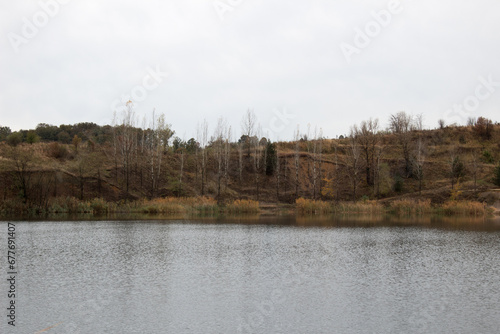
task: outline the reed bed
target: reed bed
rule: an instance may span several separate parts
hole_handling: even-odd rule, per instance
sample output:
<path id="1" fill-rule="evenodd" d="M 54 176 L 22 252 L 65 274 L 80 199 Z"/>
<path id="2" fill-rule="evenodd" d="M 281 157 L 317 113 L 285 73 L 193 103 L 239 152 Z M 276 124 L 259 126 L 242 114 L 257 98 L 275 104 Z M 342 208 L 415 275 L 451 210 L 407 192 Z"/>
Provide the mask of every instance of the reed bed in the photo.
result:
<path id="1" fill-rule="evenodd" d="M 214 214 L 218 212 L 219 208 L 216 201 L 214 199 L 206 197 L 194 197 L 184 198 L 168 197 L 166 198 L 156 199 L 145 201 L 134 202 L 135 206 L 132 212 L 137 212 L 155 214 L 191 213 L 206 214 Z"/>
<path id="2" fill-rule="evenodd" d="M 58 197 L 50 199 L 45 205 L 25 204 L 18 200 L 6 200 L 0 202 L 0 215 L 33 215 L 56 214 L 89 214 L 94 215 L 117 214 L 169 214 L 216 215 L 222 212 L 230 214 L 253 214 L 260 213 L 259 202 L 252 200 L 235 200 L 221 208 L 213 198 L 205 197 L 193 197 L 183 198 L 171 197 L 147 200 L 108 202 L 101 198 L 95 198 L 86 202 L 73 197 Z M 433 207 L 430 200 L 403 199 L 395 200 L 386 207 L 376 201 L 344 202 L 334 203 L 325 201 L 300 198 L 295 201 L 296 215 L 360 214 L 378 215 L 389 214 L 411 217 L 436 214 L 451 216 L 482 217 L 491 214 L 491 210 L 486 204 L 475 201 L 448 201 L 442 205 Z"/>
<path id="3" fill-rule="evenodd" d="M 297 198 L 295 204 L 297 213 L 303 215 L 307 215 L 326 214 L 332 212 L 332 205 L 328 202 L 323 201 L 319 200 L 313 200 L 301 198 Z"/>
<path id="4" fill-rule="evenodd" d="M 18 201 L 5 201 L 0 204 L 0 213 L 7 214 L 96 214 L 94 215 L 113 213 L 139 213 L 162 214 L 185 213 L 210 214 L 214 214 L 219 212 L 219 207 L 214 199 L 206 197 L 180 198 L 165 198 L 149 200 L 108 202 L 101 198 L 96 198 L 86 201 L 78 199 L 74 197 L 59 197 L 51 199 L 44 206 L 32 205 L 26 205 Z"/>
<path id="5" fill-rule="evenodd" d="M 399 199 L 391 202 L 388 208 L 388 211 L 397 215 L 405 215 L 409 216 L 420 215 L 426 214 L 433 213 L 433 209 L 431 205 L 431 200 L 429 199 L 422 200 L 408 199 Z"/>
<path id="6" fill-rule="evenodd" d="M 384 207 L 376 201 L 365 201 L 361 202 L 344 202 L 335 204 L 333 208 L 335 213 L 345 214 L 352 213 L 376 214 L 383 214 L 385 211 Z"/>
<path id="7" fill-rule="evenodd" d="M 475 201 L 468 201 L 465 200 L 461 201 L 453 201 L 445 202 L 441 208 L 445 215 L 479 216 L 484 216 L 490 214 L 489 209 L 486 204 Z"/>
<path id="8" fill-rule="evenodd" d="M 228 204 L 225 208 L 225 212 L 232 214 L 243 214 L 260 213 L 259 204 L 259 202 L 252 200 L 236 200 Z"/>

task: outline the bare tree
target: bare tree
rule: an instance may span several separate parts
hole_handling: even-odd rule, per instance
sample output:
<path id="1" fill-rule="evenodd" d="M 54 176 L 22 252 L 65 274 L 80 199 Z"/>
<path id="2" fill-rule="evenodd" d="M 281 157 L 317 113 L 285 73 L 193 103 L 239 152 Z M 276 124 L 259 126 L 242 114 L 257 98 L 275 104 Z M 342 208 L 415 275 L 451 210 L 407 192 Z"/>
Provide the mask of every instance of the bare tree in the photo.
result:
<path id="1" fill-rule="evenodd" d="M 357 200 L 357 189 L 359 181 L 359 170 L 361 150 L 356 137 L 356 130 L 353 128 L 351 128 L 349 139 L 349 145 L 347 150 L 347 154 L 346 159 L 347 157 L 348 176 L 351 181 L 353 202 Z"/>
<path id="2" fill-rule="evenodd" d="M 441 130 L 445 128 L 445 120 L 443 119 L 439 119 L 438 122 L 439 129 L 441 129 Z"/>
<path id="3" fill-rule="evenodd" d="M 14 146 L 9 149 L 7 156 L 11 161 L 12 165 L 10 169 L 14 171 L 13 173 L 13 177 L 16 186 L 19 190 L 20 196 L 24 204 L 29 204 L 31 197 L 33 169 L 35 164 L 35 158 L 33 153 L 33 149 L 25 150 L 21 144 L 20 146 Z"/>
<path id="4" fill-rule="evenodd" d="M 469 169 L 472 175 L 474 184 L 474 190 L 476 193 L 477 189 L 477 178 L 479 173 L 481 172 L 482 168 L 480 161 L 480 152 L 478 149 L 474 149 L 470 154 L 468 158 L 468 161 Z"/>
<path id="5" fill-rule="evenodd" d="M 248 109 L 242 119 L 241 124 L 242 133 L 246 136 L 247 153 L 247 157 L 250 157 L 251 147 L 251 138 L 255 135 L 256 127 L 256 116 L 253 110 Z"/>
<path id="6" fill-rule="evenodd" d="M 450 152 L 449 169 L 450 167 L 449 172 L 451 184 L 451 188 L 454 189 L 455 182 L 459 182 L 461 177 L 464 175 L 465 171 L 465 167 L 460 157 L 460 155 L 458 147 L 454 147 Z"/>
<path id="7" fill-rule="evenodd" d="M 112 128 L 111 126 L 112 131 L 113 151 L 113 156 L 115 168 L 115 183 L 118 187 L 118 141 L 117 120 L 117 116 L 116 111 L 114 111 L 113 115 L 112 124 Z"/>
<path id="8" fill-rule="evenodd" d="M 226 154 L 225 150 L 227 130 L 227 122 L 224 118 L 220 117 L 215 128 L 213 137 L 212 138 L 212 143 L 216 162 L 217 174 L 217 198 L 220 199 L 221 191 L 221 180 L 222 180 L 224 165 L 225 167 L 224 161 Z"/>
<path id="9" fill-rule="evenodd" d="M 254 170 L 255 183 L 256 191 L 256 200 L 259 201 L 260 189 L 260 174 L 261 170 L 262 152 L 263 147 L 262 145 L 262 141 L 259 139 L 261 135 L 261 129 L 260 125 L 259 125 L 255 134 L 256 134 L 252 139 L 253 154 Z"/>
<path id="10" fill-rule="evenodd" d="M 206 172 L 207 162 L 207 155 L 208 133 L 208 122 L 204 119 L 203 123 L 198 125 L 197 134 L 197 139 L 200 144 L 201 158 L 201 194 L 204 195 L 205 193 Z"/>
<path id="11" fill-rule="evenodd" d="M 381 172 L 381 165 L 382 155 L 384 147 L 384 146 L 380 144 L 376 146 L 375 151 L 375 160 L 374 181 L 374 188 L 375 186 L 374 192 L 377 197 L 380 195 Z"/>
<path id="12" fill-rule="evenodd" d="M 297 125 L 297 128 L 294 134 L 295 149 L 294 153 L 295 169 L 295 197 L 298 198 L 299 196 L 299 157 L 300 159 L 299 148 L 300 148 L 299 143 L 300 136 L 299 129 L 299 125 Z"/>
<path id="13" fill-rule="evenodd" d="M 162 162 L 164 154 L 164 145 L 162 142 L 162 134 L 168 129 L 170 125 L 166 124 L 164 114 L 156 115 L 155 110 L 153 110 L 149 128 L 144 130 L 145 135 L 144 142 L 145 140 L 144 146 L 146 157 L 146 162 L 148 166 L 148 178 L 150 182 L 149 194 L 151 198 L 155 197 L 160 186 L 162 167 Z"/>
<path id="14" fill-rule="evenodd" d="M 280 191 L 279 193 L 280 185 L 281 165 L 280 161 L 280 157 L 279 155 L 280 151 L 279 142 L 277 141 L 275 145 L 276 159 L 276 175 L 275 173 L 276 181 L 276 194 L 277 202 L 279 202 L 279 197 Z"/>
<path id="15" fill-rule="evenodd" d="M 323 158 L 322 154 L 323 148 L 323 131 L 321 127 L 319 131 L 318 146 L 318 155 L 319 159 L 318 168 L 319 166 L 318 172 L 319 190 L 319 194 L 323 193 L 322 192 L 322 166 Z"/>
<path id="16" fill-rule="evenodd" d="M 317 193 L 318 183 L 320 184 L 319 188 L 319 192 L 321 195 L 321 167 L 322 153 L 321 155 L 322 147 L 322 129 L 320 129 L 318 133 L 318 127 L 315 127 L 314 132 L 312 143 L 312 154 L 313 158 L 312 171 L 312 181 L 313 195 L 313 199 L 316 199 Z"/>
<path id="17" fill-rule="evenodd" d="M 87 159 L 81 155 L 73 162 L 75 163 L 71 168 L 74 173 L 77 183 L 79 192 L 78 196 L 80 200 L 84 200 L 84 191 L 86 178 L 88 177 L 89 172 L 90 168 L 88 159 Z"/>
<path id="18" fill-rule="evenodd" d="M 335 197 L 335 198 L 337 202 L 340 198 L 340 183 L 339 176 L 340 178 L 339 171 L 338 152 L 338 145 L 335 145 L 334 150 L 335 167 L 334 168 L 334 177 Z"/>
<path id="19" fill-rule="evenodd" d="M 239 184 L 239 196 L 241 200 L 242 186 L 242 180 L 243 162 L 243 145 L 245 145 L 241 142 L 239 142 L 238 145 L 238 166 Z"/>
<path id="20" fill-rule="evenodd" d="M 130 168 L 132 160 L 132 156 L 134 145 L 135 137 L 135 115 L 133 103 L 129 100 L 126 104 L 127 109 L 123 111 L 122 115 L 121 124 L 119 128 L 118 145 L 119 150 L 122 160 L 123 171 L 125 179 L 125 190 L 127 194 L 129 192 L 130 178 Z"/>
<path id="21" fill-rule="evenodd" d="M 229 179 L 229 173 L 228 175 L 231 150 L 232 130 L 231 126 L 228 126 L 224 141 L 224 171 L 225 189 L 229 188 L 228 187 Z"/>
<path id="22" fill-rule="evenodd" d="M 179 181 L 179 188 L 178 195 L 181 196 L 182 194 L 183 180 L 183 176 L 185 157 L 185 147 L 181 146 L 179 149 L 180 157 L 180 162 Z"/>
<path id="23" fill-rule="evenodd" d="M 392 132 L 396 135 L 398 143 L 401 149 L 404 161 L 405 161 L 405 167 L 406 177 L 410 177 L 412 173 L 411 158 L 412 131 L 413 129 L 413 117 L 405 112 L 402 111 L 394 115 L 394 114 L 390 116 L 390 128 Z"/>
<path id="24" fill-rule="evenodd" d="M 424 140 L 422 132 L 423 130 L 423 118 L 422 113 L 415 118 L 415 129 L 417 132 L 417 139 L 415 147 L 414 161 L 413 166 L 413 173 L 419 182 L 419 195 L 421 195 L 422 188 L 422 184 L 424 177 L 424 165 L 426 156 L 425 153 L 426 153 Z"/>
<path id="25" fill-rule="evenodd" d="M 367 121 L 362 121 L 359 128 L 355 125 L 353 128 L 361 150 L 364 158 L 366 179 L 367 184 L 371 186 L 374 185 L 374 178 L 375 150 L 380 140 L 379 131 L 379 124 L 378 119 L 371 119 L 371 118 Z"/>

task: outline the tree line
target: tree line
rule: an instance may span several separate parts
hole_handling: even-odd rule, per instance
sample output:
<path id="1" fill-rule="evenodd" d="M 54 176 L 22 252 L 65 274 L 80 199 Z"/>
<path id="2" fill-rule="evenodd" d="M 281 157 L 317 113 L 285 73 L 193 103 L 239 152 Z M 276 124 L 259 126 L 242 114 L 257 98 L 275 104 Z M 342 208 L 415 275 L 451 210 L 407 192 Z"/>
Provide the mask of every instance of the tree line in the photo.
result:
<path id="1" fill-rule="evenodd" d="M 401 192 L 405 180 L 412 180 L 421 194 L 428 176 L 432 150 L 447 140 L 435 134 L 430 137 L 424 128 L 422 116 L 399 112 L 390 116 L 388 128 L 383 129 L 378 119 L 369 119 L 353 125 L 348 135 L 334 141 L 325 139 L 321 129 L 308 127 L 306 133 L 301 133 L 298 125 L 291 142 L 273 142 L 263 134 L 254 112 L 248 109 L 242 118 L 239 138 L 234 136 L 234 130 L 223 117 L 219 118 L 211 132 L 207 120 L 198 123 L 196 136 L 187 140 L 177 137 L 164 115 L 154 112 L 141 119 L 136 115 L 133 104 L 129 101 L 122 113 L 114 115 L 112 124 L 103 126 L 92 123 L 55 126 L 41 123 L 33 130 L 13 132 L 7 127 L 0 127 L 0 141 L 7 143 L 1 154 L 11 161 L 3 166 L 4 170 L 12 172 L 11 186 L 17 188 L 19 197 L 26 203 L 35 202 L 41 206 L 52 196 L 57 196 L 61 185 L 61 168 L 71 177 L 74 195 L 81 199 L 104 196 L 104 182 L 119 189 L 122 198 L 154 198 L 169 195 L 183 196 L 210 195 L 222 200 L 227 197 L 250 197 L 257 200 L 273 198 L 278 201 L 290 201 L 299 197 L 308 197 L 314 199 L 357 200 L 362 195 L 380 199 L 391 192 Z M 468 172 L 476 189 L 479 176 L 489 153 L 492 164 L 494 153 L 483 148 L 464 153 L 465 138 L 460 137 L 456 146 L 446 152 L 449 157 L 441 160 L 445 162 L 446 174 L 452 189 Z M 484 143 L 492 140 L 495 126 L 491 120 L 480 117 L 468 120 L 468 126 L 477 140 Z M 30 149 L 36 142 L 47 142 L 42 154 L 61 163 L 43 167 Z M 446 128 L 444 121 L 440 121 L 438 131 Z M 4 174 L 3 186 L 9 183 Z"/>

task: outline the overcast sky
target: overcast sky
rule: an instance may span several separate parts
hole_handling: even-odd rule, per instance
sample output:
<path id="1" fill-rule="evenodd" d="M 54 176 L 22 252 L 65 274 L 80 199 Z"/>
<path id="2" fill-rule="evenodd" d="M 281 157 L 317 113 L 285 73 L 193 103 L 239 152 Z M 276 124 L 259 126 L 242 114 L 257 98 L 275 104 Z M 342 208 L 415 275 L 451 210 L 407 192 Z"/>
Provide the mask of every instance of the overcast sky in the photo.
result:
<path id="1" fill-rule="evenodd" d="M 187 139 L 194 136 L 197 122 L 206 118 L 212 130 L 219 116 L 227 118 L 237 136 L 241 135 L 240 120 L 247 109 L 253 109 L 265 132 L 269 131 L 272 138 L 291 139 L 298 123 L 304 133 L 308 123 L 322 128 L 325 136 L 331 138 L 348 132 L 351 125 L 371 117 L 378 118 L 385 128 L 390 114 L 403 110 L 415 114 L 423 113 L 426 127 L 436 127 L 438 119 L 465 124 L 467 117 L 486 116 L 499 122 L 500 90 L 500 2 L 496 0 L 421 0 L 417 1 L 339 0 L 220 0 L 136 1 L 28 0 L 0 2 L 0 124 L 15 130 L 33 128 L 41 122 L 57 125 L 81 122 L 110 123 L 115 109 L 131 98 L 139 118 L 156 108 L 156 113 L 163 113 L 178 135 Z"/>

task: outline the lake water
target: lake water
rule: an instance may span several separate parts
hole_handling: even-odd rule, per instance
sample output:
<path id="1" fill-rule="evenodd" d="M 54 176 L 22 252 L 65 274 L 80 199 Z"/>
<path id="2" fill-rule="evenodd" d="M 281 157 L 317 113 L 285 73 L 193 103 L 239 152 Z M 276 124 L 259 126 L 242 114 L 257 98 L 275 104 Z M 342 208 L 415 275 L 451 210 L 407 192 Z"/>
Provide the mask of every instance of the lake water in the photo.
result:
<path id="1" fill-rule="evenodd" d="M 256 220 L 201 220 L 16 222 L 17 265 L 16 288 L 16 328 L 7 325 L 7 282 L 6 255 L 7 223 L 1 222 L 0 246 L 2 266 L 0 299 L 2 312 L 0 333 L 293 333 L 498 333 L 500 326 L 500 229 L 493 223 L 454 224 L 431 221 L 424 223 L 393 222 L 380 225 L 365 221 L 305 220 L 292 218 Z"/>

